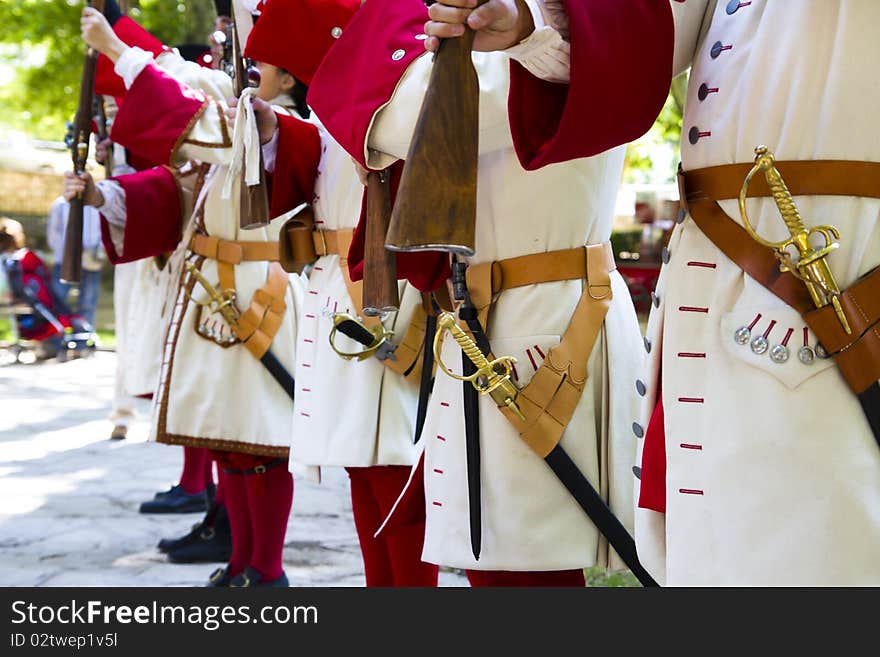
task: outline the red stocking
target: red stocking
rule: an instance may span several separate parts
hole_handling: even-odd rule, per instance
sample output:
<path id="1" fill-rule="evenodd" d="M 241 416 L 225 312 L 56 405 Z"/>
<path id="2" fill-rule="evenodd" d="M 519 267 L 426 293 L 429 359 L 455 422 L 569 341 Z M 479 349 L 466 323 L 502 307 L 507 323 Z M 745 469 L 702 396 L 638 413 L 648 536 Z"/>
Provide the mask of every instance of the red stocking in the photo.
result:
<path id="1" fill-rule="evenodd" d="M 183 469 L 180 480 L 180 484 L 185 491 L 190 494 L 202 493 L 206 488 L 206 477 L 205 479 L 206 465 L 210 468 L 211 460 L 208 449 L 202 448 L 184 447 L 184 458 Z"/>
<path id="2" fill-rule="evenodd" d="M 265 472 L 244 475 L 253 536 L 253 548 L 249 565 L 261 574 L 263 581 L 275 580 L 283 574 L 282 558 L 283 548 L 293 497 L 293 478 L 287 467 L 287 460 L 258 457 L 261 462 L 254 465 L 265 465 Z"/>
<path id="3" fill-rule="evenodd" d="M 585 578 L 582 568 L 573 570 L 553 571 L 482 571 L 466 570 L 468 579 L 472 587 L 585 587 Z"/>

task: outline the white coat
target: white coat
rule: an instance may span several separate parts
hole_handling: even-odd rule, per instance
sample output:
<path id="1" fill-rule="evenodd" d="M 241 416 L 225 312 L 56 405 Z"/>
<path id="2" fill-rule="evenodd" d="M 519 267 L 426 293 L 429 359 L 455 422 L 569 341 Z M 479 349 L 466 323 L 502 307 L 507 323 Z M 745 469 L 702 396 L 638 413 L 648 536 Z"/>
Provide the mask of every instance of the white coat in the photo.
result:
<path id="1" fill-rule="evenodd" d="M 308 287 L 299 311 L 296 375 L 296 399 L 294 408 L 291 455 L 291 471 L 302 472 L 302 466 L 338 466 L 411 465 L 417 453 L 413 440 L 418 390 L 418 383 L 389 370 L 373 357 L 362 361 L 343 359 L 332 350 L 328 339 L 333 325 L 332 316 L 335 311 L 356 313 L 336 254 L 319 257 L 309 272 Z M 359 220 L 364 190 L 350 157 L 315 120 L 321 132 L 322 151 L 313 204 L 317 228 L 324 230 L 353 229 Z M 402 339 L 420 297 L 415 288 L 401 283 L 401 310 L 383 320 L 386 327 L 397 330 L 393 342 Z M 362 347 L 339 333 L 336 346 L 348 352 L 359 352 Z"/>
<path id="2" fill-rule="evenodd" d="M 649 321 L 650 371 L 642 418 L 645 427 L 656 400 L 661 368 L 667 461 L 666 516 L 639 508 L 637 522 L 637 546 L 643 565 L 669 585 L 880 585 L 880 453 L 857 401 L 830 359 L 804 364 L 797 357 L 805 326 L 799 314 L 741 271 L 707 239 L 688 217 L 671 235 L 668 261 L 656 286 L 660 302 Z M 880 161 L 880 132 L 877 128 L 880 92 L 873 69 L 880 60 L 880 4 L 871 0 L 804 0 L 744 2 L 730 15 L 726 3 L 692 0 L 671 3 L 676 19 L 676 72 L 692 65 L 683 125 L 682 156 L 684 169 L 754 161 L 754 147 L 765 143 L 779 160 L 842 159 Z M 795 197 L 807 224 L 833 223 L 841 230 L 841 246 L 828 260 L 842 288 L 880 263 L 880 200 L 845 197 Z M 733 341 L 735 329 L 748 325 L 760 314 L 752 334 L 762 333 L 775 321 L 769 342 L 774 346 L 793 328 L 791 357 L 782 365 Z M 764 237 L 781 240 L 786 230 L 771 199 L 750 201 L 750 218 Z M 736 200 L 721 202 L 728 215 L 740 222 Z M 687 135 L 694 126 L 705 135 L 692 145 Z M 700 100 L 698 93 L 702 83 L 715 90 Z M 814 347 L 817 339 L 809 332 L 807 340 Z"/>
<path id="3" fill-rule="evenodd" d="M 423 560 L 441 565 L 482 570 L 563 570 L 610 563 L 607 547 L 588 518 L 544 462 L 525 445 L 488 397 L 480 398 L 480 420 L 482 500 L 482 555 L 476 562 L 470 546 L 462 383 L 438 372 L 423 434 L 424 472 L 427 521 Z M 621 177 L 624 148 L 526 173 L 514 153 L 508 118 L 508 60 L 503 54 L 474 54 L 481 89 L 476 246 L 472 264 L 599 243 L 609 239 L 617 189 Z M 614 271 L 611 277 L 614 297 L 603 329 L 589 359 L 589 379 L 577 409 L 560 443 L 628 528 L 632 528 L 632 461 L 636 448 L 630 428 L 637 406 L 631 390 L 644 357 L 634 310 L 623 279 Z M 516 384 L 526 385 L 550 348 L 561 339 L 583 290 L 583 281 L 566 281 L 521 287 L 503 292 L 494 305 L 487 332 L 494 354 L 518 358 Z M 430 56 L 423 55 L 411 63 L 388 105 L 376 113 L 366 147 L 369 166 L 378 168 L 406 155 L 430 69 Z M 461 352 L 452 339 L 444 341 L 443 361 L 460 374 Z"/>

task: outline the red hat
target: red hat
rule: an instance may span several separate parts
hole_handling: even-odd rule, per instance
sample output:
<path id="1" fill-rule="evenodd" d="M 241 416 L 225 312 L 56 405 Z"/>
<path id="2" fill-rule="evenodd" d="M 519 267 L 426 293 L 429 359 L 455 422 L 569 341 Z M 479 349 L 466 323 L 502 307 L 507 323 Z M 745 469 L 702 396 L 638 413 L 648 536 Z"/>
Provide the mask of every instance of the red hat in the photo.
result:
<path id="1" fill-rule="evenodd" d="M 323 58 L 361 4 L 361 0 L 265 0 L 260 7 L 261 13 L 249 36 L 244 54 L 249 58 L 276 66 L 284 69 L 306 85 L 310 83 Z"/>

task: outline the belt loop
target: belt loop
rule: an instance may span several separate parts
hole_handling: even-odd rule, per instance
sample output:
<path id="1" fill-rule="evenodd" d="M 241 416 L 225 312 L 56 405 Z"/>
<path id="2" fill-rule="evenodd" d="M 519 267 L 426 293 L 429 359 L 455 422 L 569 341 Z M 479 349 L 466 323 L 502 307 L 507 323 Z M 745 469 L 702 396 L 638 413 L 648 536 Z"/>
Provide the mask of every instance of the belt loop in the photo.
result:
<path id="1" fill-rule="evenodd" d="M 609 272 L 609 264 L 607 261 L 607 253 L 604 242 L 603 244 L 589 245 L 585 247 L 587 281 L 590 297 L 597 301 L 608 297 L 611 293 L 611 286 Z"/>
<path id="2" fill-rule="evenodd" d="M 322 256 L 328 256 L 329 252 L 324 231 L 325 230 L 319 229 L 318 231 L 319 235 L 320 233 L 323 250 Z"/>

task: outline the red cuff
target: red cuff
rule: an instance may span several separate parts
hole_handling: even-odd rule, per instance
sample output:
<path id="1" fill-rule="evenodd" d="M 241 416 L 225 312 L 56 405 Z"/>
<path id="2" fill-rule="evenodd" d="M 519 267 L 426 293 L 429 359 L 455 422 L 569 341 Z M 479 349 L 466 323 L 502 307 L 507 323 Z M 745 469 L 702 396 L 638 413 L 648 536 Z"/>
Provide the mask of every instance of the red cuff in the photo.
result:
<path id="1" fill-rule="evenodd" d="M 509 101 L 510 124 L 516 152 L 524 168 L 534 170 L 551 163 L 592 156 L 637 138 L 649 130 L 667 98 L 671 77 L 674 29 L 669 0 L 563 0 L 570 22 L 571 72 L 569 85 L 546 82 L 533 76 L 517 63 L 512 62 Z"/>
<path id="2" fill-rule="evenodd" d="M 202 92 L 188 87 L 150 63 L 137 77 L 128 92 L 125 103 L 120 107 L 113 124 L 111 134 L 113 141 L 122 145 L 148 161 L 154 166 L 171 163 L 171 158 L 178 145 L 179 140 L 191 130 L 192 126 L 210 102 Z"/>

